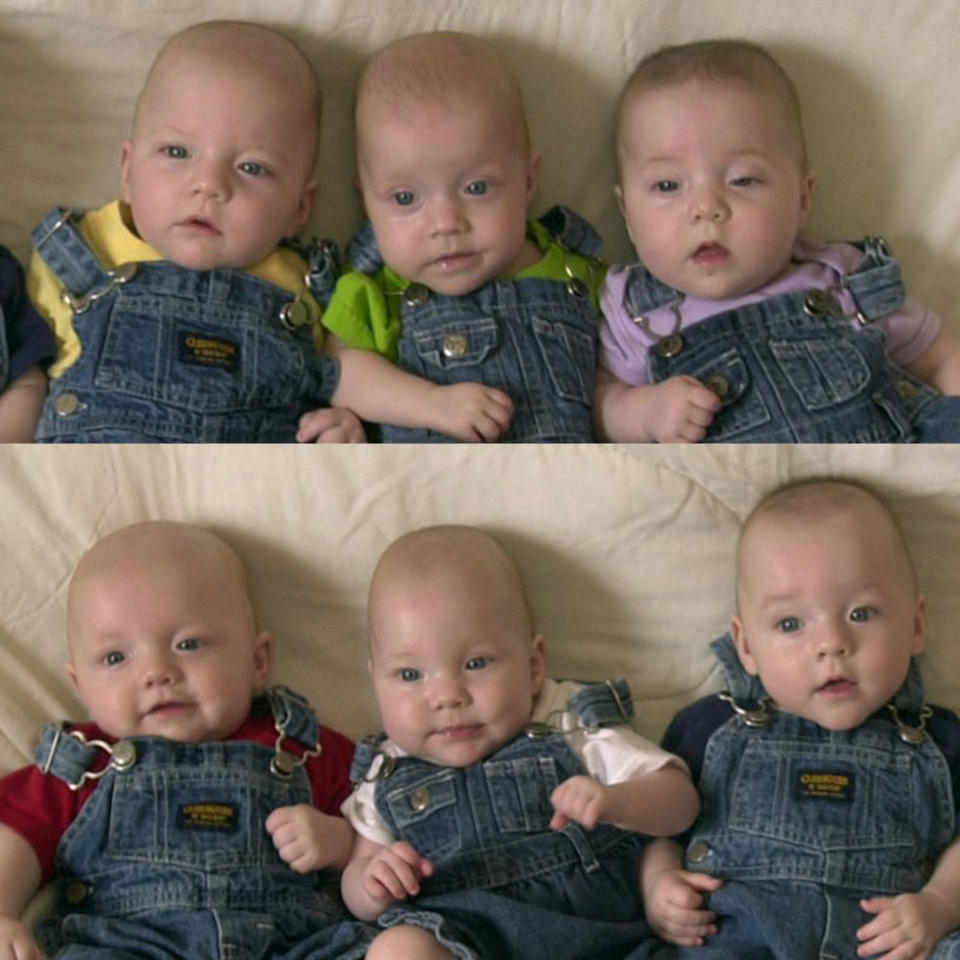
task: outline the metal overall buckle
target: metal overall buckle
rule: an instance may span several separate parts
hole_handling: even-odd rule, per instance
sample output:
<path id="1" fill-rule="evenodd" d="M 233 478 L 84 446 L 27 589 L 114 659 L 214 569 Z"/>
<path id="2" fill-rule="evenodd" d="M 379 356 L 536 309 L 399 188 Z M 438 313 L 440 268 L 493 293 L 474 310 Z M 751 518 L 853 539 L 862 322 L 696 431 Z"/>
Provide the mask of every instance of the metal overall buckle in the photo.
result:
<path id="1" fill-rule="evenodd" d="M 284 720 L 275 720 L 274 727 L 277 733 L 274 747 L 275 753 L 270 762 L 269 766 L 271 773 L 282 779 L 288 779 L 293 775 L 297 768 L 304 765 L 308 760 L 320 755 L 323 750 L 319 738 L 312 748 L 304 749 L 301 754 L 294 753 L 283 748 L 283 744 L 287 737 L 286 731 L 289 718 L 289 712 Z"/>
<path id="2" fill-rule="evenodd" d="M 757 706 L 751 709 L 741 706 L 728 692 L 722 692 L 717 695 L 720 700 L 729 704 L 737 715 L 750 728 L 760 728 L 766 726 L 776 708 L 771 698 L 766 695 L 760 697 L 757 701 Z"/>
<path id="3" fill-rule="evenodd" d="M 76 791 L 88 781 L 96 781 L 112 770 L 121 772 L 130 768 L 135 764 L 137 757 L 135 744 L 128 740 L 120 740 L 111 745 L 105 741 L 97 739 L 88 739 L 80 730 L 66 730 L 66 724 L 61 721 L 58 725 L 46 759 L 41 768 L 43 774 L 49 774 L 59 742 L 63 736 L 71 737 L 83 745 L 97 748 L 105 752 L 110 758 L 108 764 L 96 771 L 84 771 L 77 782 L 65 781 L 71 791 Z"/>

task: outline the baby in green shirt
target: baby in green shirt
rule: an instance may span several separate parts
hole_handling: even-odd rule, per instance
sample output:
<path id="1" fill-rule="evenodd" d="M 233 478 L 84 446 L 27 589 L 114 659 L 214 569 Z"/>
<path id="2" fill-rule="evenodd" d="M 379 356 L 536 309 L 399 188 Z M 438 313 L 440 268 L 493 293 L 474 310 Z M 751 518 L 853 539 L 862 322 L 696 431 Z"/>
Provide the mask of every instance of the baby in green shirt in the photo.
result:
<path id="1" fill-rule="evenodd" d="M 356 105 L 358 181 L 369 221 L 352 240 L 347 251 L 353 269 L 341 277 L 323 318 L 337 350 L 351 368 L 350 387 L 342 384 L 336 401 L 381 424 L 385 441 L 494 440 L 552 442 L 593 440 L 590 412 L 596 354 L 597 294 L 603 275 L 597 234 L 573 212 L 557 207 L 538 222 L 527 217 L 540 180 L 540 156 L 531 148 L 519 85 L 506 65 L 488 43 L 457 33 L 427 33 L 401 39 L 377 53 L 361 76 Z M 310 414 L 301 421 L 301 439 L 310 439 Z M 362 369 L 353 349 L 365 351 Z"/>

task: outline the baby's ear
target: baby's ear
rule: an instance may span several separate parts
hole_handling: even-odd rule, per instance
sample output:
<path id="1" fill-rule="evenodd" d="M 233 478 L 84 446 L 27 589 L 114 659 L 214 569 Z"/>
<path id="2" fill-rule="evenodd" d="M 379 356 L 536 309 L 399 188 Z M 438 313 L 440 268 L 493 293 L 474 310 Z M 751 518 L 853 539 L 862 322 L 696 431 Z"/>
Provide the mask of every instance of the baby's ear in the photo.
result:
<path id="1" fill-rule="evenodd" d="M 545 677 L 546 669 L 545 636 L 538 634 L 532 640 L 530 664 L 532 688 L 535 696 L 540 694 Z"/>
<path id="2" fill-rule="evenodd" d="M 911 647 L 911 655 L 917 655 L 923 652 L 926 648 L 927 607 L 925 594 L 920 593 L 917 598 L 917 606 L 914 617 L 914 626 Z"/>
<path id="3" fill-rule="evenodd" d="M 266 684 L 272 665 L 274 642 L 273 634 L 262 632 L 254 639 L 253 652 L 253 685 L 255 689 L 260 689 Z"/>
<path id="4" fill-rule="evenodd" d="M 319 186 L 319 181 L 314 178 L 307 182 L 304 187 L 299 201 L 297 213 L 295 234 L 302 230 L 310 218 L 313 211 Z"/>
<path id="5" fill-rule="evenodd" d="M 539 152 L 535 150 L 530 153 L 526 177 L 526 196 L 528 205 L 532 202 L 541 184 L 542 171 L 541 156 Z"/>
<path id="6" fill-rule="evenodd" d="M 132 140 L 128 139 L 122 143 L 121 147 L 119 164 L 120 170 L 121 199 L 126 203 L 130 203 L 130 166 L 133 146 Z"/>
<path id="7" fill-rule="evenodd" d="M 75 665 L 70 661 L 65 664 L 65 671 L 71 682 L 75 690 L 79 691 Z"/>
<path id="8" fill-rule="evenodd" d="M 801 230 L 805 227 L 811 210 L 815 183 L 816 181 L 816 171 L 811 167 L 803 177 L 801 184 L 800 213 L 801 214 L 800 225 Z"/>
<path id="9" fill-rule="evenodd" d="M 756 663 L 751 653 L 747 635 L 739 616 L 735 615 L 731 618 L 730 630 L 741 664 L 748 674 L 755 676 L 759 675 Z"/>

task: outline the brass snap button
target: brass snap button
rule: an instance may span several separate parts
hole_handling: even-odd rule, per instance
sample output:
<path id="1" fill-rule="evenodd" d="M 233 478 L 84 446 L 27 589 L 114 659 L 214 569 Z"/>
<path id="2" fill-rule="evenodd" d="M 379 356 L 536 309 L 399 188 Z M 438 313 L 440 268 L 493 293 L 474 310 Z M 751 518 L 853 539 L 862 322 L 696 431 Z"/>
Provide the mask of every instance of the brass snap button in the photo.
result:
<path id="1" fill-rule="evenodd" d="M 54 408 L 57 414 L 62 417 L 72 416 L 80 409 L 80 401 L 77 395 L 72 392 L 64 392 L 56 397 L 54 401 Z"/>
<path id="2" fill-rule="evenodd" d="M 295 771 L 298 765 L 298 758 L 289 752 L 284 750 L 280 750 L 271 758 L 270 767 L 271 772 L 278 777 L 287 778 L 291 777 Z"/>
<path id="3" fill-rule="evenodd" d="M 466 355 L 468 347 L 468 339 L 466 335 L 462 334 L 449 334 L 443 338 L 441 349 L 442 354 L 449 359 L 459 359 Z"/>
<path id="4" fill-rule="evenodd" d="M 548 724 L 537 721 L 532 721 L 525 725 L 523 731 L 526 737 L 532 739 L 542 738 L 550 735 L 552 731 Z"/>
<path id="5" fill-rule="evenodd" d="M 64 896 L 68 904 L 74 906 L 82 904 L 88 897 L 91 892 L 90 888 L 84 883 L 80 881 L 74 880 L 67 885 Z"/>
<path id="6" fill-rule="evenodd" d="M 280 311 L 280 321 L 286 329 L 292 330 L 307 323 L 310 318 L 309 310 L 305 302 L 299 296 L 296 299 L 284 305 Z"/>
<path id="7" fill-rule="evenodd" d="M 910 381 L 904 378 L 899 378 L 895 384 L 895 389 L 902 399 L 909 400 L 915 399 L 919 392 L 917 386 Z"/>
<path id="8" fill-rule="evenodd" d="M 730 384 L 727 378 L 719 374 L 711 374 L 702 382 L 716 397 L 722 401 L 726 398 L 730 391 Z"/>
<path id="9" fill-rule="evenodd" d="M 413 810 L 417 812 L 423 812 L 429 805 L 431 796 L 429 788 L 425 786 L 421 786 L 414 791 L 410 798 L 410 805 Z"/>
<path id="10" fill-rule="evenodd" d="M 135 764 L 137 757 L 135 744 L 128 740 L 121 740 L 113 745 L 112 750 L 111 765 L 116 769 L 122 771 L 130 768 Z"/>
<path id="11" fill-rule="evenodd" d="M 690 848 L 688 855 L 688 860 L 693 863 L 699 863 L 706 859 L 712 852 L 709 844 L 703 840 L 696 840 Z"/>
<path id="12" fill-rule="evenodd" d="M 404 292 L 403 297 L 404 303 L 409 306 L 417 306 L 426 302 L 430 297 L 430 290 L 425 286 L 418 283 L 411 283 Z"/>
<path id="13" fill-rule="evenodd" d="M 842 316 L 842 312 L 836 300 L 828 291 L 817 289 L 806 292 L 803 303 L 804 312 L 812 317 L 835 316 Z"/>
<path id="14" fill-rule="evenodd" d="M 578 299 L 586 299 L 589 295 L 589 289 L 586 283 L 578 277 L 572 277 L 568 282 L 566 287 L 569 294 Z"/>
<path id="15" fill-rule="evenodd" d="M 672 334 L 661 339 L 658 343 L 656 349 L 660 356 L 669 359 L 679 354 L 684 349 L 684 343 L 682 337 L 677 334 Z"/>

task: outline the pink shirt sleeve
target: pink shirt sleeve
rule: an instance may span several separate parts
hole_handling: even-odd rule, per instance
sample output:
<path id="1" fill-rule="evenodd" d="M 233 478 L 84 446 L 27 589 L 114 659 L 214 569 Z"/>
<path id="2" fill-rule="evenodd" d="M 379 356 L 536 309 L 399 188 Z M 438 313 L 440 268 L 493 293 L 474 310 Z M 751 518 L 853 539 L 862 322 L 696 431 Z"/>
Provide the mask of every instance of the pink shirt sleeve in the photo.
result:
<path id="1" fill-rule="evenodd" d="M 600 302 L 602 314 L 599 333 L 599 365 L 622 382 L 632 386 L 648 382 L 647 353 L 649 342 L 643 337 L 623 306 L 624 291 L 629 270 L 624 267 L 612 267 L 607 273 L 600 295 Z"/>

